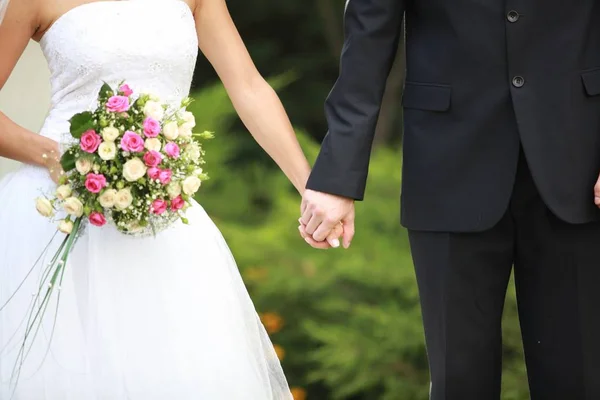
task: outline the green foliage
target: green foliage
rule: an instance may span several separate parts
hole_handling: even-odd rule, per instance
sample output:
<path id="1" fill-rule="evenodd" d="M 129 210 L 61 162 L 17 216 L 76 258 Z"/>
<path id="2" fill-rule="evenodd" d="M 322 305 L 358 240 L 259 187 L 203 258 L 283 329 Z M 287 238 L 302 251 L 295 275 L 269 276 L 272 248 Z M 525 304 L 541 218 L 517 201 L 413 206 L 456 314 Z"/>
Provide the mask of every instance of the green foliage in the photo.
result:
<path id="1" fill-rule="evenodd" d="M 199 129 L 216 131 L 215 139 L 206 144 L 206 169 L 212 178 L 199 193 L 197 199 L 206 208 L 226 237 L 259 312 L 277 313 L 285 320 L 283 329 L 272 334 L 273 342 L 285 349 L 284 365 L 290 385 L 308 388 L 308 399 L 397 400 L 424 400 L 428 398 L 429 381 L 417 289 L 406 233 L 399 225 L 399 196 L 401 176 L 401 158 L 398 150 L 380 148 L 373 154 L 366 200 L 357 204 L 356 237 L 350 249 L 322 251 L 311 249 L 300 238 L 297 231 L 300 197 L 266 156 L 251 156 L 258 147 L 245 131 L 236 132 L 234 112 L 221 86 L 215 85 L 197 94 L 191 109 L 196 115 Z M 505 371 L 503 400 L 524 400 L 528 398 L 513 291 L 509 291 L 505 325 Z M 303 132 L 297 132 L 302 145 L 311 162 L 316 156 L 319 146 Z"/>
<path id="2" fill-rule="evenodd" d="M 88 130 L 94 128 L 93 115 L 91 112 L 87 111 L 74 115 L 70 120 L 70 132 L 74 139 L 80 139 L 83 133 Z"/>

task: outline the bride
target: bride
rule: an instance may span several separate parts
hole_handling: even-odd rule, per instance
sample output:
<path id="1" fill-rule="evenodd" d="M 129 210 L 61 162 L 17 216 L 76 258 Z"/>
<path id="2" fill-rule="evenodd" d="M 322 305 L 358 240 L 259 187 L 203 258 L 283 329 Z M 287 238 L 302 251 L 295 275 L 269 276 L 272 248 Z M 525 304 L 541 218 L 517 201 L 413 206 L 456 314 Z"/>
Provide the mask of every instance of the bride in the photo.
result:
<path id="1" fill-rule="evenodd" d="M 58 310 L 49 312 L 24 364 L 16 387 L 11 380 L 26 314 L 41 271 L 42 262 L 0 314 L 0 400 L 167 400 L 263 400 L 292 398 L 285 377 L 268 337 L 258 318 L 226 243 L 201 206 L 196 204 L 187 211 L 189 225 L 177 224 L 152 238 L 135 238 L 119 234 L 113 226 L 88 229 L 77 243 L 67 265 Z M 95 105 L 96 95 L 103 81 L 113 85 L 125 79 L 135 91 L 150 92 L 175 105 L 189 93 L 198 47 L 210 61 L 223 82 L 239 114 L 252 135 L 281 168 L 300 193 L 303 189 L 310 171 L 279 98 L 258 73 L 226 9 L 225 0 L 12 0 L 0 13 L 6 12 L 0 28 L 0 88 L 4 85 L 30 38 L 39 41 L 51 71 L 51 108 L 39 135 L 20 127 L 0 112 L 0 156 L 23 162 L 23 167 L 0 181 L 0 304 L 4 303 L 17 288 L 50 241 L 46 254 L 52 254 L 63 237 L 55 236 L 55 224 L 36 214 L 34 198 L 53 189 L 60 173 L 58 140 L 68 129 L 70 116 Z"/>

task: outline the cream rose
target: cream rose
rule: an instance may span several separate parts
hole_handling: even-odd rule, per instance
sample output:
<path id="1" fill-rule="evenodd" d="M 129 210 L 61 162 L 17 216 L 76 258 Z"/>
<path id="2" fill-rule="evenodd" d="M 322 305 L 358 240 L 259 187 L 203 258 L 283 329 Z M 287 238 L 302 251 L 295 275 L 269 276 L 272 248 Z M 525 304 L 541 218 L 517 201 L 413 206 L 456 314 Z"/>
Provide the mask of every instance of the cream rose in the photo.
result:
<path id="1" fill-rule="evenodd" d="M 83 175 L 87 174 L 92 168 L 92 163 L 89 159 L 85 158 L 79 158 L 76 162 L 76 168 L 79 173 Z"/>
<path id="2" fill-rule="evenodd" d="M 173 181 L 167 186 L 166 190 L 170 198 L 172 199 L 180 195 L 182 190 L 180 183 L 178 182 Z"/>
<path id="3" fill-rule="evenodd" d="M 116 145 L 114 142 L 110 142 L 104 141 L 106 142 L 101 143 L 98 149 L 98 153 L 101 159 L 106 161 L 111 160 L 112 160 L 116 157 L 117 149 Z"/>
<path id="4" fill-rule="evenodd" d="M 197 162 L 200 157 L 200 150 L 197 144 L 195 143 L 190 143 L 186 148 L 184 154 L 185 156 L 194 162 Z"/>
<path id="5" fill-rule="evenodd" d="M 182 118 L 184 122 L 181 126 L 187 128 L 191 131 L 196 125 L 195 117 L 194 116 L 191 112 L 187 111 L 186 111 L 181 114 L 181 118 Z"/>
<path id="6" fill-rule="evenodd" d="M 179 128 L 176 122 L 173 121 L 168 123 L 163 126 L 163 134 L 167 139 L 171 140 L 175 140 L 179 135 Z"/>
<path id="7" fill-rule="evenodd" d="M 196 176 L 201 176 L 203 174 L 203 170 L 202 168 L 198 168 L 194 170 L 193 173 Z"/>
<path id="8" fill-rule="evenodd" d="M 56 193 L 56 197 L 60 200 L 64 200 L 70 196 L 71 196 L 72 190 L 70 186 L 68 185 L 62 185 L 57 188 Z"/>
<path id="9" fill-rule="evenodd" d="M 144 109 L 143 110 L 146 117 L 149 117 L 159 121 L 164 117 L 164 110 L 161 104 L 155 101 L 150 100 L 144 105 Z"/>
<path id="10" fill-rule="evenodd" d="M 103 139 L 108 142 L 113 142 L 119 137 L 120 133 L 118 129 L 114 127 L 105 127 L 101 132 Z"/>
<path id="11" fill-rule="evenodd" d="M 187 126 L 183 125 L 184 126 L 180 126 L 178 130 L 179 134 L 179 138 L 180 137 L 187 139 L 191 138 L 193 133 L 191 128 Z"/>
<path id="12" fill-rule="evenodd" d="M 160 140 L 156 138 L 147 138 L 145 142 L 145 147 L 147 150 L 160 152 L 162 145 Z"/>
<path id="13" fill-rule="evenodd" d="M 119 210 L 123 210 L 127 208 L 131 205 L 133 201 L 133 197 L 129 188 L 125 188 L 120 190 L 116 193 L 115 203 L 115 207 Z"/>
<path id="14" fill-rule="evenodd" d="M 58 230 L 63 233 L 68 234 L 69 234 L 72 232 L 73 228 L 73 222 L 66 220 L 61 220 L 58 226 Z"/>
<path id="15" fill-rule="evenodd" d="M 192 195 L 198 191 L 201 185 L 201 182 L 199 178 L 195 176 L 191 176 L 186 178 L 183 182 L 182 188 L 184 193 L 188 195 Z"/>
<path id="16" fill-rule="evenodd" d="M 103 208 L 111 208 L 115 205 L 117 196 L 117 191 L 114 189 L 106 189 L 98 198 L 98 200 L 100 204 Z"/>
<path id="17" fill-rule="evenodd" d="M 41 197 L 36 199 L 36 208 L 37 210 L 42 216 L 46 217 L 50 217 L 54 215 L 54 211 L 53 207 L 51 203 L 48 199 Z"/>
<path id="18" fill-rule="evenodd" d="M 65 200 L 64 207 L 64 209 L 66 213 L 75 217 L 81 217 L 83 214 L 83 209 L 84 207 L 82 203 L 78 198 L 74 197 L 70 197 Z"/>
<path id="19" fill-rule="evenodd" d="M 142 160 L 138 158 L 133 158 L 125 163 L 123 167 L 123 176 L 128 182 L 132 182 L 136 181 L 141 178 L 146 174 L 147 168 Z"/>

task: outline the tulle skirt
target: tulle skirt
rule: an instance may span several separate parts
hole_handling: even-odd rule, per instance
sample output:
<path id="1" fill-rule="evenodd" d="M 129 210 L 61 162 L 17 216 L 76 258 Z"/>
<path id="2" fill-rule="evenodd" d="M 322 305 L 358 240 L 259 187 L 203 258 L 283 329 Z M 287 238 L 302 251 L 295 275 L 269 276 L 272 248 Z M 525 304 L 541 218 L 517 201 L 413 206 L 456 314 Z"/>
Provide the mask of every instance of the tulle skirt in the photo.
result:
<path id="1" fill-rule="evenodd" d="M 0 400 L 172 400 L 269 400 L 292 399 L 287 383 L 269 338 L 257 315 L 229 250 L 220 233 L 201 207 L 197 204 L 188 210 L 189 225 L 177 224 L 153 238 L 138 238 L 121 235 L 112 226 L 88 227 L 77 242 L 67 265 L 60 292 L 56 292 L 47 310 L 40 330 L 22 368 L 16 389 L 10 382 L 23 335 L 26 317 L 44 267 L 65 235 L 55 235 L 55 224 L 37 214 L 33 200 L 44 192 L 51 193 L 53 185 L 44 170 L 26 166 L 0 181 L 0 305 L 14 292 L 45 247 L 51 242 L 44 261 L 40 262 L 14 298 L 0 314 Z"/>

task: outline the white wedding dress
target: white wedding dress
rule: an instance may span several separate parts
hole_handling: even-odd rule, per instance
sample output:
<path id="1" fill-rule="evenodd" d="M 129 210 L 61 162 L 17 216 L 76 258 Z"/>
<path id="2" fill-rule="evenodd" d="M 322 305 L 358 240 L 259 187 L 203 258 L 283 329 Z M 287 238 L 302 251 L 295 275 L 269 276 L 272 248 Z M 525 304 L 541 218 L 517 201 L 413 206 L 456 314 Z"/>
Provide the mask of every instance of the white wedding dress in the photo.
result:
<path id="1" fill-rule="evenodd" d="M 269 338 L 258 317 L 230 252 L 220 233 L 201 207 L 197 204 L 188 210 L 189 225 L 177 224 L 151 238 L 137 238 L 121 235 L 111 225 L 100 228 L 89 226 L 76 244 L 67 266 L 54 329 L 55 303 L 48 308 L 43 326 L 23 367 L 16 390 L 10 382 L 27 312 L 44 264 L 40 263 L 17 295 L 0 314 L 0 400 L 267 400 L 292 399 L 287 383 Z M 154 93 L 169 102 L 178 103 L 189 91 L 198 50 L 195 23 L 189 6 L 181 0 L 130 0 L 94 2 L 78 6 L 65 14 L 48 30 L 40 43 L 51 70 L 52 106 L 40 134 L 58 140 L 69 129 L 68 119 L 75 113 L 94 107 L 97 93 L 103 81 L 113 85 L 125 79 L 134 90 Z M 45 170 L 28 165 L 0 180 L 0 304 L 4 303 L 17 287 L 55 233 L 57 225 L 37 214 L 33 200 L 42 193 L 52 193 L 54 186 Z M 46 254 L 51 255 L 65 236 L 58 234 Z"/>

